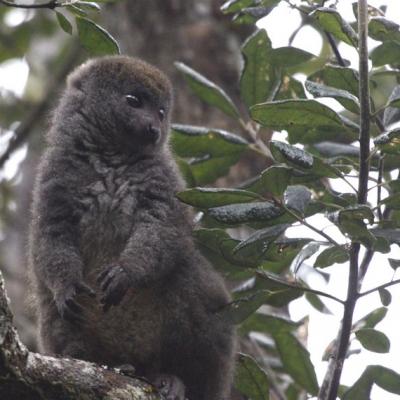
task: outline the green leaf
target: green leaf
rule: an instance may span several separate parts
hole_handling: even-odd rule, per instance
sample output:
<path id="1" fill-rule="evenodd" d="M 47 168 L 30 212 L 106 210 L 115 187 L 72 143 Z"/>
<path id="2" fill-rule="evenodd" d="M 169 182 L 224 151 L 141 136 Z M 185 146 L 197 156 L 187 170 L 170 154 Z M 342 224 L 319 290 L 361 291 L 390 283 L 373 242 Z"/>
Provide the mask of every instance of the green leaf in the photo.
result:
<path id="1" fill-rule="evenodd" d="M 172 129 L 170 142 L 175 153 L 181 157 L 201 157 L 208 155 L 215 157 L 241 153 L 247 148 L 248 142 L 244 139 L 236 135 L 229 132 L 217 129 L 212 129 L 187 125 L 173 124 Z"/>
<path id="2" fill-rule="evenodd" d="M 291 145 L 287 144 L 283 142 L 275 141 L 271 141 L 270 146 L 271 151 L 273 156 L 276 161 L 281 162 L 288 162 L 292 165 L 299 168 L 308 170 L 313 168 L 314 162 L 314 157 L 309 153 L 303 150 Z"/>
<path id="3" fill-rule="evenodd" d="M 279 291 L 278 289 L 275 293 L 269 290 L 259 290 L 249 295 L 241 297 L 231 303 L 222 311 L 224 317 L 231 323 L 237 325 L 244 321 L 264 304 L 269 304 L 271 300 L 275 296 L 279 302 L 279 304 L 288 304 L 283 302 L 282 294 L 288 290 Z"/>
<path id="4" fill-rule="evenodd" d="M 339 264 L 347 262 L 349 259 L 349 253 L 345 246 L 330 246 L 321 252 L 318 256 L 315 262 L 314 266 L 320 268 L 325 268 L 333 264 L 337 263 Z"/>
<path id="5" fill-rule="evenodd" d="M 235 225 L 251 223 L 264 223 L 266 225 L 279 223 L 278 217 L 282 216 L 284 213 L 281 209 L 270 202 L 266 201 L 264 202 L 246 203 L 231 205 L 229 205 L 208 209 L 208 215 L 218 222 L 224 224 L 231 225 Z"/>
<path id="6" fill-rule="evenodd" d="M 266 304 L 275 307 L 285 307 L 292 301 L 302 296 L 303 292 L 302 287 L 297 288 L 287 287 L 286 281 L 280 278 L 275 274 L 268 274 L 266 271 L 258 270 L 255 281 L 254 286 L 246 291 L 248 292 L 247 296 L 243 296 L 243 293 L 237 293 L 243 297 L 238 298 L 235 296 L 239 302 L 243 301 L 247 302 L 250 300 L 255 302 L 250 307 L 245 304 L 240 303 L 239 306 L 241 309 L 239 315 L 243 316 L 243 310 L 247 309 L 245 317 L 238 322 L 240 322 L 257 310 L 261 305 Z M 258 308 L 256 307 L 258 303 Z"/>
<path id="7" fill-rule="evenodd" d="M 248 142 L 240 137 L 226 131 L 215 129 L 210 129 L 185 125 L 179 125 L 177 124 L 172 126 L 170 142 L 174 153 L 178 156 L 184 158 L 191 158 L 189 161 L 191 172 L 197 184 L 201 185 L 213 182 L 219 177 L 223 176 L 229 172 L 229 168 L 239 160 L 242 154 L 248 147 Z"/>
<path id="8" fill-rule="evenodd" d="M 308 80 L 317 82 L 326 86 L 333 87 L 338 89 L 345 90 L 357 97 L 358 95 L 358 72 L 352 68 L 335 66 L 328 65 L 321 70 L 314 73 L 307 78 Z"/>
<path id="9" fill-rule="evenodd" d="M 241 241 L 233 250 L 233 252 L 241 254 L 250 252 L 251 253 L 263 253 L 267 248 L 277 237 L 281 236 L 290 225 L 288 224 L 283 224 L 258 230 L 251 235 L 245 240 Z"/>
<path id="10" fill-rule="evenodd" d="M 385 390 L 395 394 L 400 394 L 400 375 L 392 370 L 378 365 L 370 365 L 365 370 L 361 376 L 349 390 L 343 396 L 342 400 L 364 400 L 369 399 L 371 390 L 374 383 Z"/>
<path id="11" fill-rule="evenodd" d="M 72 14 L 77 17 L 85 17 L 88 15 L 87 11 L 80 8 L 73 4 L 69 5 L 68 4 L 65 8 Z"/>
<path id="12" fill-rule="evenodd" d="M 333 128 L 343 127 L 343 123 L 339 116 L 330 108 L 314 100 L 302 99 L 297 100 L 286 100 L 259 104 L 251 108 L 251 114 L 253 119 L 266 127 L 278 130 L 286 129 L 291 126 L 295 125 L 304 126 L 308 128 L 317 127 L 335 127 Z"/>
<path id="13" fill-rule="evenodd" d="M 394 244 L 392 243 L 399 244 L 400 244 L 400 229 L 388 228 L 374 228 L 372 229 L 371 230 L 372 234 L 377 237 L 382 237 L 389 241 L 389 243 Z"/>
<path id="14" fill-rule="evenodd" d="M 260 196 L 248 191 L 235 189 L 209 188 L 203 188 L 197 187 L 176 193 L 178 198 L 185 203 L 198 208 L 207 208 L 223 206 L 224 205 L 248 202 L 254 200 L 260 200 Z"/>
<path id="15" fill-rule="evenodd" d="M 376 384 L 383 389 L 392 393 L 400 395 L 400 375 L 392 370 L 382 366 L 377 365 L 373 366 L 369 366 L 369 374 Z"/>
<path id="16" fill-rule="evenodd" d="M 342 400 L 369 400 L 372 387 L 373 383 L 369 375 L 364 372 L 359 379 L 355 382 L 353 386 L 344 393 Z"/>
<path id="17" fill-rule="evenodd" d="M 91 11 L 99 12 L 101 9 L 101 8 L 96 2 L 84 1 L 77 1 L 73 4 L 76 6 L 80 8 L 81 9 Z"/>
<path id="18" fill-rule="evenodd" d="M 400 108 L 400 86 L 398 85 L 396 85 L 393 89 L 393 90 L 390 96 L 387 104 L 386 107 L 391 107 Z"/>
<path id="19" fill-rule="evenodd" d="M 391 267 L 395 272 L 396 270 L 396 269 L 400 267 L 400 260 L 396 259 L 388 258 L 389 263 Z"/>
<path id="20" fill-rule="evenodd" d="M 400 36 L 399 25 L 392 21 L 386 19 L 382 17 L 375 17 L 370 20 L 368 27 L 368 32 L 369 36 L 375 40 L 382 41 L 396 41 L 400 42 Z"/>
<path id="21" fill-rule="evenodd" d="M 396 210 L 400 209 L 400 193 L 396 193 L 394 194 L 389 196 L 380 202 L 380 204 L 384 204 L 391 208 L 392 209 Z"/>
<path id="22" fill-rule="evenodd" d="M 223 229 L 198 229 L 193 232 L 193 236 L 199 249 L 204 256 L 211 262 L 215 269 L 225 276 L 231 279 L 248 279 L 254 275 L 253 272 L 245 268 L 239 267 L 237 264 L 239 260 L 232 260 L 230 256 L 233 248 L 237 245 L 237 241 L 233 240 Z"/>
<path id="23" fill-rule="evenodd" d="M 273 242 L 269 244 L 267 248 L 263 254 L 263 259 L 266 260 L 259 268 L 261 268 L 264 270 L 276 273 L 280 273 L 288 269 L 291 264 L 298 253 L 305 245 L 311 241 L 310 239 L 296 239 L 280 238 L 282 239 L 277 239 Z"/>
<path id="24" fill-rule="evenodd" d="M 284 203 L 286 207 L 295 211 L 303 215 L 304 215 L 306 209 L 311 200 L 311 193 L 307 187 L 300 185 L 294 185 L 292 186 L 288 186 L 284 194 Z"/>
<path id="25" fill-rule="evenodd" d="M 276 344 L 277 350 L 281 358 L 285 371 L 302 387 L 307 390 L 307 392 L 313 395 L 317 395 L 318 391 L 318 384 L 314 368 L 311 362 L 309 353 L 299 341 L 290 333 L 286 332 L 282 332 L 273 336 Z"/>
<path id="26" fill-rule="evenodd" d="M 289 384 L 289 385 L 285 391 L 285 399 L 288 400 L 297 400 L 301 398 L 302 389 L 297 385 L 293 383 L 291 384 Z"/>
<path id="27" fill-rule="evenodd" d="M 320 298 L 319 296 L 315 294 L 310 292 L 305 292 L 305 297 L 310 304 L 317 310 L 322 313 L 327 314 L 332 314 L 332 312 L 331 312 Z"/>
<path id="28" fill-rule="evenodd" d="M 240 91 L 242 99 L 248 107 L 267 100 L 271 92 L 275 85 L 276 76 L 274 66 L 270 63 L 271 42 L 265 30 L 263 29 L 257 31 L 247 39 L 242 48 L 242 52 L 244 59 L 244 66 L 240 81 Z"/>
<path id="29" fill-rule="evenodd" d="M 318 21 L 319 25 L 325 30 L 330 33 L 336 38 L 352 46 L 357 47 L 358 45 L 358 39 L 357 35 L 349 23 L 342 18 L 339 12 L 331 8 L 320 7 L 310 14 L 314 19 Z"/>
<path id="30" fill-rule="evenodd" d="M 96 24 L 92 21 L 86 18 L 80 17 L 76 17 L 76 21 L 78 32 L 79 39 L 82 44 L 88 52 L 92 55 L 96 56 L 100 56 L 114 54 L 119 54 L 120 50 L 118 44 L 114 38 L 105 30 Z"/>
<path id="31" fill-rule="evenodd" d="M 196 182 L 191 169 L 188 163 L 188 162 L 177 156 L 176 155 L 175 160 L 179 168 L 181 174 L 184 179 L 185 182 L 187 187 L 192 187 L 196 185 Z"/>
<path id="32" fill-rule="evenodd" d="M 379 295 L 383 306 L 389 306 L 392 300 L 392 296 L 390 292 L 386 289 L 385 288 L 381 288 L 380 290 L 379 288 Z"/>
<path id="33" fill-rule="evenodd" d="M 270 149 L 273 156 L 276 161 L 287 164 L 301 170 L 307 174 L 317 177 L 325 177 L 336 178 L 340 176 L 340 172 L 331 166 L 327 164 L 321 159 L 312 155 L 308 152 L 283 142 L 275 141 L 270 141 Z"/>
<path id="34" fill-rule="evenodd" d="M 388 64 L 400 64 L 400 43 L 392 41 L 388 41 L 378 46 L 371 51 L 370 56 L 374 67 L 382 66 Z"/>
<path id="35" fill-rule="evenodd" d="M 312 242 L 305 245 L 293 260 L 290 269 L 296 273 L 302 265 L 305 260 L 309 258 L 319 250 L 320 244 L 321 243 L 316 242 Z"/>
<path id="36" fill-rule="evenodd" d="M 342 118 L 333 110 L 315 100 L 309 99 L 300 99 L 296 100 L 283 100 L 279 101 L 262 103 L 251 107 L 250 112 L 252 119 L 259 123 L 263 126 L 277 131 L 286 130 L 289 132 L 291 142 L 295 141 L 309 144 L 326 140 L 333 140 L 341 133 L 350 138 L 356 137 L 356 132 L 345 124 Z"/>
<path id="37" fill-rule="evenodd" d="M 235 371 L 234 386 L 238 391 L 252 400 L 269 400 L 269 385 L 268 378 L 265 372 L 257 363 L 253 358 L 248 355 L 239 352 L 237 359 Z"/>
<path id="38" fill-rule="evenodd" d="M 254 0 L 229 0 L 224 3 L 221 7 L 221 11 L 225 14 L 232 13 L 240 11 L 244 8 L 251 6 L 253 4 Z"/>
<path id="39" fill-rule="evenodd" d="M 307 97 L 304 90 L 303 84 L 298 80 L 288 75 L 284 75 L 282 78 L 282 83 L 279 88 L 279 90 L 275 97 L 275 100 L 302 99 L 306 99 Z"/>
<path id="40" fill-rule="evenodd" d="M 379 353 L 388 353 L 390 349 L 390 342 L 385 334 L 372 328 L 362 328 L 364 329 L 356 330 L 355 334 L 357 338 L 364 348 L 371 351 Z"/>
<path id="41" fill-rule="evenodd" d="M 184 74 L 185 79 L 189 86 L 200 99 L 213 106 L 218 108 L 232 118 L 237 119 L 240 117 L 238 110 L 227 94 L 218 86 L 194 70 L 183 63 L 177 62 L 174 64 L 178 70 Z"/>
<path id="42" fill-rule="evenodd" d="M 374 215 L 371 209 L 367 206 L 361 205 L 347 208 L 328 215 L 328 218 L 339 227 L 339 228 L 344 234 L 349 236 L 352 240 L 362 244 L 368 248 L 372 248 L 376 242 L 376 238 L 374 236 L 366 226 L 364 220 L 368 220 L 369 223 L 373 223 L 374 219 Z"/>
<path id="43" fill-rule="evenodd" d="M 374 328 L 377 324 L 383 320 L 387 313 L 388 309 L 385 307 L 381 307 L 372 311 L 355 323 L 353 325 L 353 330 L 357 330 L 363 328 Z"/>
<path id="44" fill-rule="evenodd" d="M 359 102 L 357 97 L 345 90 L 335 88 L 327 86 L 314 82 L 310 81 L 306 81 L 305 84 L 306 89 L 316 98 L 325 97 L 331 97 L 335 99 L 344 107 L 350 111 L 354 113 L 359 113 L 360 107 Z"/>
<path id="45" fill-rule="evenodd" d="M 284 68 L 289 68 L 301 64 L 310 60 L 316 56 L 313 54 L 298 48 L 290 46 L 282 47 L 273 49 L 271 53 L 271 58 L 272 56 L 271 63 L 277 67 Z"/>
<path id="46" fill-rule="evenodd" d="M 379 148 L 382 152 L 390 154 L 400 155 L 400 128 L 398 128 L 387 132 L 383 133 L 374 139 L 375 146 Z"/>
<path id="47" fill-rule="evenodd" d="M 287 167 L 283 165 L 273 165 L 262 172 L 255 182 L 253 182 L 250 186 L 246 187 L 246 189 L 253 192 L 262 194 L 269 193 L 273 194 L 275 196 L 281 196 L 286 189 L 289 184 L 292 173 L 292 168 Z"/>
<path id="48" fill-rule="evenodd" d="M 279 4 L 280 0 L 229 0 L 222 5 L 221 10 L 224 14 L 235 13 L 233 20 L 235 23 L 246 24 L 254 24 L 261 18 L 269 14 L 273 9 L 273 8 Z"/>
<path id="49" fill-rule="evenodd" d="M 233 17 L 233 22 L 240 24 L 254 24 L 260 19 L 266 16 L 273 10 L 274 6 L 269 7 L 248 7 L 243 9 Z M 274 0 L 276 4 L 281 0 Z"/>
<path id="50" fill-rule="evenodd" d="M 263 283 L 262 285 L 265 289 L 273 291 L 282 290 L 286 288 L 296 294 L 303 292 L 307 294 L 311 292 L 307 292 L 308 286 L 304 285 L 302 286 L 298 284 L 290 282 L 278 275 L 262 270 L 257 270 L 257 277 L 261 278 Z M 319 298 L 316 296 L 313 300 L 320 302 Z"/>
<path id="51" fill-rule="evenodd" d="M 65 16 L 59 12 L 56 11 L 56 16 L 59 24 L 62 29 L 67 33 L 71 35 L 73 29 L 71 24 Z"/>
<path id="52" fill-rule="evenodd" d="M 257 332 L 273 334 L 278 334 L 281 332 L 290 332 L 296 330 L 303 323 L 299 322 L 295 322 L 284 317 L 263 312 L 261 313 L 254 313 L 243 322 L 241 324 L 239 328 L 239 333 L 241 336 L 247 334 L 251 332 Z"/>

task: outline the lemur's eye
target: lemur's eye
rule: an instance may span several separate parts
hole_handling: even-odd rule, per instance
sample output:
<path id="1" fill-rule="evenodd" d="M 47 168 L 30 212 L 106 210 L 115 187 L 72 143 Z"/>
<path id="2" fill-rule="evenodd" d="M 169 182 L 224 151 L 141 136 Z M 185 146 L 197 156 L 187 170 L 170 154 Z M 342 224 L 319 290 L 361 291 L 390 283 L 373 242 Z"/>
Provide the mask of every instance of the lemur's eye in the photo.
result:
<path id="1" fill-rule="evenodd" d="M 165 110 L 164 108 L 160 108 L 159 111 L 159 117 L 161 121 L 164 119 L 165 115 Z"/>
<path id="2" fill-rule="evenodd" d="M 126 99 L 129 105 L 135 108 L 140 108 L 142 105 L 142 101 L 139 96 L 133 95 L 126 95 Z"/>

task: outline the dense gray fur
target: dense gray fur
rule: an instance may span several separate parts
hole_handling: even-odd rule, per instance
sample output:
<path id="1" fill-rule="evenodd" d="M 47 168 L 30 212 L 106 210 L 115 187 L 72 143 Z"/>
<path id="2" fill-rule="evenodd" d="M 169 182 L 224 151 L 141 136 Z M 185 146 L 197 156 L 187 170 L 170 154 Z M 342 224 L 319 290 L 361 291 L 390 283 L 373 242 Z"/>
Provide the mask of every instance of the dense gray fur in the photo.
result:
<path id="1" fill-rule="evenodd" d="M 159 374 L 173 374 L 184 382 L 189 400 L 228 400 L 232 373 L 234 342 L 233 329 L 215 312 L 229 301 L 229 296 L 221 279 L 194 247 L 189 216 L 184 206 L 175 198 L 175 193 L 184 187 L 169 149 L 167 139 L 171 101 L 171 86 L 166 77 L 158 70 L 140 60 L 119 56 L 92 60 L 77 69 L 69 76 L 67 88 L 54 115 L 48 138 L 48 147 L 41 161 L 35 186 L 30 241 L 30 265 L 36 285 L 40 344 L 45 353 L 79 358 L 112 366 L 133 364 L 138 374 L 149 377 Z M 127 102 L 126 95 L 138 93 L 145 101 L 143 107 L 134 108 Z M 165 119 L 161 122 L 159 110 L 165 108 Z"/>

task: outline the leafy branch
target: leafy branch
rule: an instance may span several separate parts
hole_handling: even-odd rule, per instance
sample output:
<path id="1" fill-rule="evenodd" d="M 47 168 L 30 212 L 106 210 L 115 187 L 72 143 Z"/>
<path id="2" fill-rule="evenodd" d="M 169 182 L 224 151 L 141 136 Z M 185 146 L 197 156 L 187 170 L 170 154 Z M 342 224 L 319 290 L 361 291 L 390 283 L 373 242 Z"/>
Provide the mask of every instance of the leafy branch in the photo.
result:
<path id="1" fill-rule="evenodd" d="M 329 242 L 336 246 L 340 246 L 340 244 L 331 237 L 321 230 L 308 223 L 304 218 L 298 215 L 289 208 L 285 206 L 282 202 L 275 198 L 275 202 L 281 207 L 289 214 L 299 222 L 306 227 L 312 230 L 318 234 L 323 237 Z"/>
<path id="2" fill-rule="evenodd" d="M 310 293 L 328 298 L 337 302 L 345 306 L 345 302 L 337 297 L 325 292 L 306 287 L 301 285 L 293 284 L 287 281 L 280 279 L 276 279 L 275 281 L 281 285 L 292 289 L 296 289 L 307 293 Z M 256 271 L 256 275 L 263 279 L 271 280 L 272 279 L 270 274 L 267 274 L 263 271 Z"/>
<path id="3" fill-rule="evenodd" d="M 367 45 L 368 27 L 368 5 L 366 0 L 358 0 L 358 22 L 359 64 L 359 88 L 360 110 L 360 124 L 359 139 L 360 143 L 359 166 L 358 195 L 358 204 L 366 204 L 368 191 L 369 160 L 370 150 L 369 148 L 370 110 L 369 78 L 368 73 L 368 49 Z M 336 351 L 330 364 L 325 378 L 318 397 L 323 400 L 336 400 L 342 371 L 349 345 L 354 310 L 358 297 L 359 271 L 359 260 L 360 244 L 352 242 L 350 250 L 350 259 L 348 285 L 346 301 L 341 328 L 337 340 Z"/>

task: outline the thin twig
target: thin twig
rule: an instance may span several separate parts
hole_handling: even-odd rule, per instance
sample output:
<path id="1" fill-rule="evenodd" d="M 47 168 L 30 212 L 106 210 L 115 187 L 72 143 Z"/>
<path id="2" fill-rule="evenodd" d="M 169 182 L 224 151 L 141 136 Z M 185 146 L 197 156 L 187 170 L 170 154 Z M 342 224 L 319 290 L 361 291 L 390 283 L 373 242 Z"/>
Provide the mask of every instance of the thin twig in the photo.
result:
<path id="1" fill-rule="evenodd" d="M 247 123 L 242 119 L 240 117 L 239 122 L 240 124 L 251 140 L 261 151 L 266 157 L 271 158 L 272 158 L 272 155 L 269 149 L 265 143 L 258 137 L 258 132 L 254 128 L 251 123 L 251 122 Z"/>
<path id="2" fill-rule="evenodd" d="M 306 11 L 300 8 L 302 7 L 296 6 L 298 5 L 292 3 L 288 0 L 284 0 L 289 6 L 290 8 L 295 9 L 301 13 L 305 14 L 309 14 L 305 12 Z"/>
<path id="3" fill-rule="evenodd" d="M 351 187 L 356 194 L 358 193 L 358 191 L 347 179 L 344 175 L 339 175 L 337 176 L 341 179 Z"/>
<path id="4" fill-rule="evenodd" d="M 358 291 L 360 291 L 365 276 L 367 272 L 369 266 L 374 254 L 374 250 L 370 249 L 367 249 L 366 253 L 365 253 L 359 269 L 358 286 Z"/>
<path id="5" fill-rule="evenodd" d="M 376 189 L 379 187 L 386 187 L 387 189 L 388 185 L 387 182 L 382 182 L 382 183 L 369 187 L 368 190 L 369 191 Z"/>
<path id="6" fill-rule="evenodd" d="M 383 217 L 383 216 L 380 203 L 381 203 L 381 191 L 382 181 L 384 169 L 384 156 L 380 154 L 379 158 L 378 167 L 378 178 L 377 193 L 378 215 L 379 221 L 382 221 Z"/>
<path id="7" fill-rule="evenodd" d="M 277 282 L 283 286 L 290 288 L 296 289 L 304 292 L 308 292 L 313 294 L 322 296 L 330 299 L 340 303 L 340 304 L 344 305 L 345 303 L 344 301 L 334 296 L 322 291 L 316 290 L 306 287 L 294 284 L 292 284 L 289 282 L 280 279 Z M 264 279 L 270 280 L 270 278 L 261 271 L 256 271 L 256 275 Z"/>
<path id="8" fill-rule="evenodd" d="M 372 289 L 366 291 L 359 294 L 359 297 L 361 297 L 372 293 L 380 290 L 400 283 L 400 279 L 397 279 L 378 286 Z"/>
<path id="9" fill-rule="evenodd" d="M 324 32 L 325 34 L 332 50 L 333 51 L 337 61 L 340 66 L 346 66 L 346 64 L 339 51 L 336 43 L 334 38 L 333 37 L 329 32 L 325 31 Z"/>
<path id="10" fill-rule="evenodd" d="M 390 217 L 392 212 L 392 208 L 388 205 L 387 204 L 383 212 L 383 220 L 389 219 Z M 397 180 L 400 180 L 400 169 L 398 169 L 398 173 Z"/>
<path id="11" fill-rule="evenodd" d="M 55 0 L 50 0 L 50 1 L 46 3 L 32 4 L 20 4 L 5 0 L 0 0 L 0 3 L 6 6 L 10 7 L 28 9 L 41 9 L 45 8 L 50 9 L 55 9 L 56 7 L 60 7 L 64 5 L 60 3 L 59 3 Z"/>
<path id="12" fill-rule="evenodd" d="M 331 243 L 336 246 L 340 246 L 341 245 L 337 242 L 331 237 L 322 231 L 308 223 L 305 219 L 299 216 L 291 210 L 288 208 L 282 203 L 278 201 L 276 201 L 279 206 L 281 207 L 298 221 L 303 225 L 307 227 L 317 233 L 321 236 L 323 237 Z"/>

